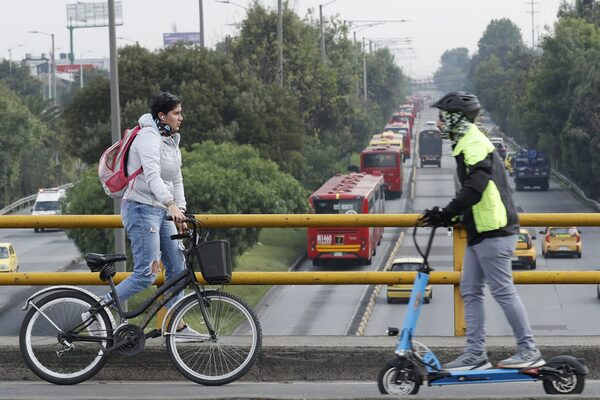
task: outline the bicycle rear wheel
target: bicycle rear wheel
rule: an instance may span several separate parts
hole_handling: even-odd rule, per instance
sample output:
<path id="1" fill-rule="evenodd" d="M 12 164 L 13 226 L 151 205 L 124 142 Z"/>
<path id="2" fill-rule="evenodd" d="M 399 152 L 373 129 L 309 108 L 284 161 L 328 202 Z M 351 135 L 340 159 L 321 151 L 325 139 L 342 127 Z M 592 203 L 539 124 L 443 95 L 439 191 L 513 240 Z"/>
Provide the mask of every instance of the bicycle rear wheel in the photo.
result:
<path id="1" fill-rule="evenodd" d="M 100 310 L 96 317 L 91 323 L 83 324 L 82 314 L 87 312 L 97 301 L 90 296 L 75 290 L 65 290 L 51 293 L 35 302 L 33 307 L 28 311 L 22 323 L 19 336 L 20 350 L 26 364 L 39 377 L 49 382 L 57 384 L 74 384 L 82 382 L 94 376 L 103 366 L 109 356 L 101 350 L 101 346 L 107 347 L 112 344 L 112 340 L 84 341 L 72 335 L 77 335 L 83 338 L 93 336 L 112 337 L 112 326 L 110 319 L 105 310 Z"/>
<path id="2" fill-rule="evenodd" d="M 197 383 L 214 386 L 230 383 L 242 377 L 255 363 L 262 344 L 262 331 L 256 314 L 243 300 L 224 292 L 213 291 L 206 293 L 203 299 L 210 322 L 216 333 L 216 339 L 211 339 L 196 296 L 191 296 L 184 300 L 174 313 L 168 324 L 166 343 L 170 357 L 177 369 L 187 378 Z M 189 333 L 177 333 L 176 328 L 184 323 L 195 332 Z"/>

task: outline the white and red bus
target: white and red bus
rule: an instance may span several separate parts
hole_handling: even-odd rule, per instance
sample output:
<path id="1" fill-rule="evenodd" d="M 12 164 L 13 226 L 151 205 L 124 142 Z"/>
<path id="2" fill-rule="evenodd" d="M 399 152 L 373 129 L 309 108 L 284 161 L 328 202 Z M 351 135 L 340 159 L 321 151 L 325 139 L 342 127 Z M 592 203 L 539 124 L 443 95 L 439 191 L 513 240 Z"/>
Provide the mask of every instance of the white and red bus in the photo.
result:
<path id="1" fill-rule="evenodd" d="M 383 214 L 385 210 L 385 185 L 383 175 L 377 174 L 349 173 L 351 174 L 339 174 L 331 178 L 309 197 L 310 204 L 316 214 Z M 365 265 L 370 265 L 377 246 L 381 241 L 384 229 L 383 227 L 308 227 L 307 232 L 307 254 L 315 266 L 322 265 L 325 260 L 337 260 L 358 261 Z"/>
<path id="2" fill-rule="evenodd" d="M 398 146 L 393 144 L 378 144 L 367 147 L 360 153 L 360 171 L 368 174 L 372 174 L 378 171 L 384 176 L 386 188 L 390 195 L 389 197 L 401 197 L 403 188 L 403 170 L 402 166 L 403 160 L 403 155 L 402 146 Z"/>

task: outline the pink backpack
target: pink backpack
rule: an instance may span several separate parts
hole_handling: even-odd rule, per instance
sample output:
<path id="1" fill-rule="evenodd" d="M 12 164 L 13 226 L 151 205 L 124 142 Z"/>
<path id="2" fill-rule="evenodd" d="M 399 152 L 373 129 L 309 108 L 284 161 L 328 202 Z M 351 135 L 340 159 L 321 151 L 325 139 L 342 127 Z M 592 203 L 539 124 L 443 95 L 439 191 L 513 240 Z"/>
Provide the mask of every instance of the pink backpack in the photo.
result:
<path id="1" fill-rule="evenodd" d="M 122 198 L 129 182 L 142 172 L 141 167 L 131 175 L 127 177 L 127 162 L 129 149 L 131 145 L 141 128 L 139 125 L 134 128 L 126 130 L 121 139 L 104 151 L 100 159 L 98 170 L 100 180 L 106 194 L 112 198 Z"/>

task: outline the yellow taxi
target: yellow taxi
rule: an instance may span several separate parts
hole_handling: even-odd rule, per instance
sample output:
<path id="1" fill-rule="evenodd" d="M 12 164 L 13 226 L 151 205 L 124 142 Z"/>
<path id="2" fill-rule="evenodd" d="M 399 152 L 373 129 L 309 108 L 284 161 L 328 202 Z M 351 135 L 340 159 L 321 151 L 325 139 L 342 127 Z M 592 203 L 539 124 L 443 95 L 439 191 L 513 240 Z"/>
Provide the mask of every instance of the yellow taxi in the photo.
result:
<path id="1" fill-rule="evenodd" d="M 514 165 L 513 161 L 515 152 L 507 152 L 506 157 L 504 161 L 505 168 L 508 172 L 510 176 L 514 176 Z"/>
<path id="2" fill-rule="evenodd" d="M 537 239 L 535 236 L 531 236 L 527 229 L 521 228 L 518 237 L 515 251 L 514 251 L 512 259 L 512 268 L 523 268 L 536 269 L 536 249 L 532 241 Z"/>
<path id="3" fill-rule="evenodd" d="M 572 255 L 578 258 L 581 258 L 582 252 L 582 247 L 581 232 L 574 226 L 572 227 L 547 227 L 544 231 L 540 231 L 540 234 L 544 234 L 544 240 L 542 246 L 542 253 L 545 258 L 547 258 L 553 255 Z"/>
<path id="4" fill-rule="evenodd" d="M 0 244 L 0 272 L 14 272 L 18 271 L 19 267 L 18 259 L 16 253 L 12 244 L 5 242 Z"/>
<path id="5" fill-rule="evenodd" d="M 387 304 L 399 301 L 409 301 L 413 285 L 411 284 L 396 284 L 396 285 L 387 285 Z M 401 272 L 408 271 L 410 272 L 417 271 L 423 262 L 423 258 L 413 257 L 403 257 L 394 259 L 390 271 L 395 272 Z M 432 300 L 432 289 L 430 285 L 427 284 L 424 297 L 424 303 L 427 304 Z"/>

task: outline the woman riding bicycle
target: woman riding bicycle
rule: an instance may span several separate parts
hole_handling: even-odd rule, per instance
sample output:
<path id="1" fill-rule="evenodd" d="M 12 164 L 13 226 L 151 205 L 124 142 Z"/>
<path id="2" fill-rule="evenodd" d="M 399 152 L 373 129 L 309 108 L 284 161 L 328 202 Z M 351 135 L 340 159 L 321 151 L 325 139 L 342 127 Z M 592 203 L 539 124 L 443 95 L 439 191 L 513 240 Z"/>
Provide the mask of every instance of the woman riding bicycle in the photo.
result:
<path id="1" fill-rule="evenodd" d="M 181 102 L 179 98 L 167 92 L 162 92 L 151 101 L 151 112 L 140 117 L 138 123 L 141 129 L 130 147 L 127 165 L 128 175 L 142 167 L 142 173 L 130 182 L 124 194 L 121 206 L 121 215 L 124 227 L 130 240 L 134 263 L 133 274 L 116 286 L 119 299 L 123 301 L 152 285 L 158 276 L 160 261 L 164 264 L 166 272 L 166 282 L 185 269 L 183 252 L 177 241 L 171 240 L 170 236 L 182 232 L 186 229 L 185 218 L 186 203 L 181 169 L 180 134 L 180 127 L 183 120 Z M 169 307 L 184 296 L 182 291 L 167 303 Z M 177 329 L 191 331 L 185 333 L 194 333 L 189 327 L 182 325 Z M 111 300 L 110 293 L 103 297 L 106 302 Z M 167 220 L 168 215 L 173 221 Z"/>

